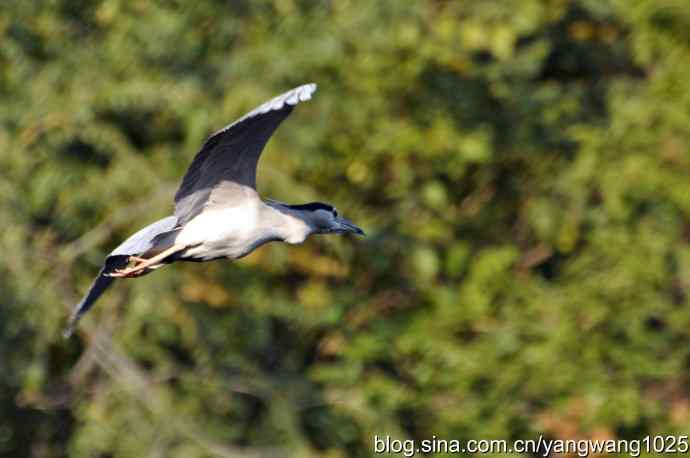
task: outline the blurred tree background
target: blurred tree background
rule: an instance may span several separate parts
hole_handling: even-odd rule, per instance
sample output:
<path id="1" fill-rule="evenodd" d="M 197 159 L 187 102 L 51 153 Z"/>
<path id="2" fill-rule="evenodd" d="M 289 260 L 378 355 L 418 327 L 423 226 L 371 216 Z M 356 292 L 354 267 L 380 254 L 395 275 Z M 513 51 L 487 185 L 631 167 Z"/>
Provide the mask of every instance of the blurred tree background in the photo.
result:
<path id="1" fill-rule="evenodd" d="M 0 13 L 0 457 L 180 457 L 247 456 L 370 457 L 374 434 L 420 439 L 436 436 L 451 439 L 630 438 L 690 431 L 690 11 L 686 0 L 482 0 L 460 1 L 250 0 L 150 1 L 100 0 L 3 0 Z M 239 262 L 178 263 L 139 280 L 118 282 L 83 321 L 72 340 L 60 338 L 70 309 L 88 287 L 105 254 L 136 229 L 170 213 L 175 187 L 206 136 L 274 95 L 311 80 L 320 84 L 314 100 L 299 107 L 270 142 L 260 165 L 259 185 L 262 195 L 293 203 L 319 200 L 332 203 L 369 233 L 367 239 L 316 237 L 297 247 L 271 243 Z"/>

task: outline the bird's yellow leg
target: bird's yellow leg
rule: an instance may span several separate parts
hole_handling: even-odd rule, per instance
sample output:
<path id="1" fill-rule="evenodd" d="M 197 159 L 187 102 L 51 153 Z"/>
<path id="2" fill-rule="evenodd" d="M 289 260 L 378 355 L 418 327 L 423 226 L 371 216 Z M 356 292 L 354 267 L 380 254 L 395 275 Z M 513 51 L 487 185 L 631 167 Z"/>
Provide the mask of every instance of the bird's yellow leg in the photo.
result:
<path id="1" fill-rule="evenodd" d="M 126 277 L 135 276 L 141 272 L 142 273 L 147 269 L 156 268 L 167 257 L 186 248 L 186 245 L 176 244 L 158 254 L 148 259 L 142 258 L 135 259 L 135 260 L 142 259 L 139 263 L 132 267 L 124 269 L 119 269 L 106 275 L 113 277 Z"/>

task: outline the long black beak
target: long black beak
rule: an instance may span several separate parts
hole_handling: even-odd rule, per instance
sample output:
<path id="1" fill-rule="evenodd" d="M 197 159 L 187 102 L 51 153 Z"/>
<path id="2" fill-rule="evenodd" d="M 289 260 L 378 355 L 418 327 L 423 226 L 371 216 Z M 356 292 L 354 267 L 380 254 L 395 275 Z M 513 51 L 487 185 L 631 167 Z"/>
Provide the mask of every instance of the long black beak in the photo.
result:
<path id="1" fill-rule="evenodd" d="M 365 232 L 360 228 L 350 221 L 346 219 L 341 217 L 336 217 L 336 221 L 338 225 L 337 232 L 346 233 L 353 233 L 358 235 L 365 236 Z"/>

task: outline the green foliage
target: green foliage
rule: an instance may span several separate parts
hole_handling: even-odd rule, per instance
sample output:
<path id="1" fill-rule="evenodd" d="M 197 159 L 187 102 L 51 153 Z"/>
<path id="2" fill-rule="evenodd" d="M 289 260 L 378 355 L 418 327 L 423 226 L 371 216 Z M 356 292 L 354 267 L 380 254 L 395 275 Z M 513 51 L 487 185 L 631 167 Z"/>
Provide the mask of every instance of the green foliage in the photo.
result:
<path id="1" fill-rule="evenodd" d="M 0 8 L 0 274 L 0 456 L 74 457 L 370 456 L 374 434 L 400 438 L 501 439 L 596 437 L 637 438 L 649 434 L 688 433 L 690 366 L 690 191 L 690 13 L 684 0 L 497 0 L 398 2 L 273 0 L 166 2 L 8 0 Z M 173 190 L 205 136 L 277 93 L 311 80 L 320 84 L 315 100 L 298 108 L 269 145 L 261 163 L 259 186 L 263 195 L 297 203 L 316 199 L 332 203 L 370 234 L 366 239 L 316 237 L 299 246 L 269 245 L 237 263 L 176 264 L 136 281 L 119 282 L 83 321 L 78 336 L 66 342 L 59 336 L 71 308 L 88 286 L 105 254 L 136 229 L 171 212 Z"/>

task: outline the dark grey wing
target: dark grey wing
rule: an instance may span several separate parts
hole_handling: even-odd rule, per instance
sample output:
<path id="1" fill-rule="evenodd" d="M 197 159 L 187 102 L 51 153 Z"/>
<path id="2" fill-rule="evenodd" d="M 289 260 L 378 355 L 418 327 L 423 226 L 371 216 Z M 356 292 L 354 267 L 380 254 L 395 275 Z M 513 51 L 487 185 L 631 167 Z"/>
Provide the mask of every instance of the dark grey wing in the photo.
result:
<path id="1" fill-rule="evenodd" d="M 173 216 L 169 216 L 153 223 L 137 232 L 121 244 L 106 257 L 105 262 L 84 298 L 74 307 L 68 324 L 63 334 L 66 339 L 72 334 L 80 318 L 85 314 L 112 283 L 115 278 L 105 275 L 126 266 L 130 255 L 141 255 L 153 247 L 153 241 L 157 235 L 172 231 L 177 226 L 177 219 Z"/>
<path id="2" fill-rule="evenodd" d="M 111 284 L 116 279 L 113 277 L 106 276 L 107 273 L 125 267 L 128 263 L 127 256 L 109 256 L 100 270 L 96 278 L 90 287 L 89 291 L 79 303 L 74 307 L 67 326 L 63 333 L 64 338 L 69 338 L 75 330 L 78 323 L 81 318 L 92 306 Z"/>
<path id="3" fill-rule="evenodd" d="M 312 83 L 297 87 L 263 104 L 236 121 L 210 136 L 195 157 L 184 177 L 175 197 L 175 212 L 179 225 L 184 225 L 198 214 L 210 203 L 222 205 L 237 196 L 242 199 L 247 188 L 254 192 L 256 185 L 256 168 L 263 148 L 275 130 L 299 102 L 309 100 L 318 87 Z"/>

